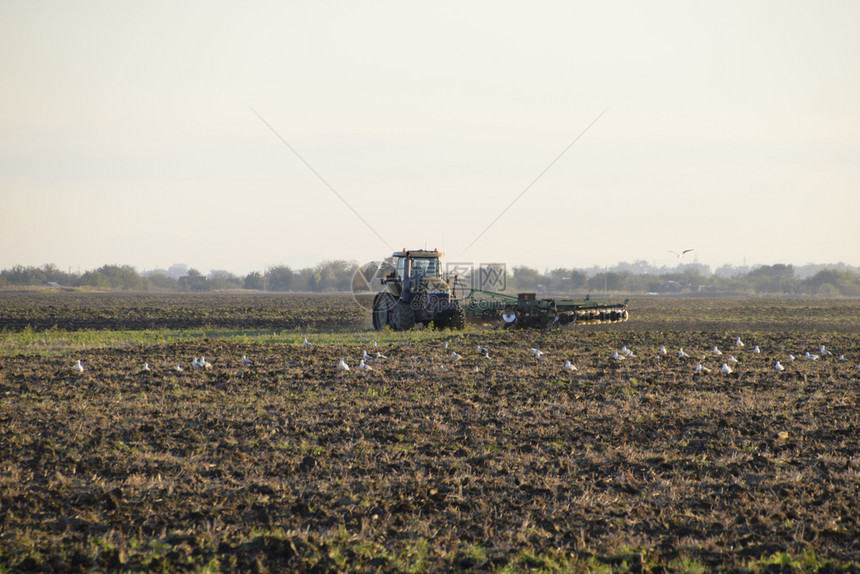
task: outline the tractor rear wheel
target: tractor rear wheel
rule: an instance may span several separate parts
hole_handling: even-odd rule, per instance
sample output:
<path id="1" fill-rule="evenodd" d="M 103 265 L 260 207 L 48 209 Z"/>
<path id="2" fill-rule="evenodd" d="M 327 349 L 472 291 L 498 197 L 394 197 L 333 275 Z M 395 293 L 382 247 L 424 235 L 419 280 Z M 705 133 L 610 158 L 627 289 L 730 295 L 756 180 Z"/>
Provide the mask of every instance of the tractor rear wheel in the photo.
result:
<path id="1" fill-rule="evenodd" d="M 395 330 L 401 331 L 405 331 L 413 328 L 415 324 L 415 312 L 409 304 L 402 301 L 398 301 L 395 306 L 393 311 L 392 322 Z"/>

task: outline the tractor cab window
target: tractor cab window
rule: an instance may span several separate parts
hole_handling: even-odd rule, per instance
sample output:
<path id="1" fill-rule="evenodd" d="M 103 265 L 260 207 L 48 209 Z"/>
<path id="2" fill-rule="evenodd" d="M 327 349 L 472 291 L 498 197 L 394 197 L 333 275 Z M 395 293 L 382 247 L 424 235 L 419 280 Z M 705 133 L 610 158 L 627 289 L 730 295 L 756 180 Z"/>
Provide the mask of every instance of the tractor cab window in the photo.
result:
<path id="1" fill-rule="evenodd" d="M 414 258 L 412 261 L 412 276 L 416 278 L 429 275 L 434 276 L 438 276 L 438 258 Z"/>
<path id="2" fill-rule="evenodd" d="M 396 257 L 396 270 L 398 278 L 404 278 L 407 274 L 406 269 L 407 257 Z"/>

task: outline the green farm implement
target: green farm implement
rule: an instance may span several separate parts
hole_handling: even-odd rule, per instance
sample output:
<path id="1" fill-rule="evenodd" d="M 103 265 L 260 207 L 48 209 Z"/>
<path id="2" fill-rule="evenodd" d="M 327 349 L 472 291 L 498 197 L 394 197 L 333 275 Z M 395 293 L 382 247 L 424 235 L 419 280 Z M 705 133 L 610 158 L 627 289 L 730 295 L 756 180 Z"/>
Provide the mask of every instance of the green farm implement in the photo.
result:
<path id="1" fill-rule="evenodd" d="M 584 324 L 616 323 L 628 320 L 627 299 L 623 303 L 603 304 L 593 301 L 588 297 L 582 300 L 547 298 L 538 299 L 534 293 L 520 293 L 516 296 L 474 289 L 462 300 L 468 316 L 476 320 L 493 321 L 501 321 L 504 326 L 509 327 L 545 328 L 555 326 L 570 326 Z"/>

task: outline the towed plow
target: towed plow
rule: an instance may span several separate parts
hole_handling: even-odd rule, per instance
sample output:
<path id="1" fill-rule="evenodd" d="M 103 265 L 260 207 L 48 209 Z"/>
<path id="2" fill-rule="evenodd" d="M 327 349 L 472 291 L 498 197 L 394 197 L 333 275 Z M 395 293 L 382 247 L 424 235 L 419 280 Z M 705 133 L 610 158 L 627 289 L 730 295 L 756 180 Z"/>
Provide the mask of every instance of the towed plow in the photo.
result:
<path id="1" fill-rule="evenodd" d="M 516 296 L 488 291 L 473 289 L 463 300 L 462 305 L 466 311 L 466 315 L 475 320 L 493 322 L 500 321 L 504 327 L 547 328 L 556 326 L 567 327 L 575 325 L 613 323 L 628 321 L 627 299 L 623 303 L 603 304 L 590 300 L 590 296 L 580 300 L 548 298 L 537 299 L 535 293 L 520 293 Z"/>

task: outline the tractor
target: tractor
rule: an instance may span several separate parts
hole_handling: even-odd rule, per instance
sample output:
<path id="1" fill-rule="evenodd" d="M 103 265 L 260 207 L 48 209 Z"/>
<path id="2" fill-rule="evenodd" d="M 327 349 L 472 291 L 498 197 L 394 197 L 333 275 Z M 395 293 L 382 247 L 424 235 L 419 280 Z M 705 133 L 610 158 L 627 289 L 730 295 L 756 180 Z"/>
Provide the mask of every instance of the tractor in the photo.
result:
<path id="1" fill-rule="evenodd" d="M 380 281 L 383 289 L 375 294 L 372 305 L 372 322 L 374 329 L 379 330 L 388 325 L 391 329 L 401 331 L 408 330 L 420 323 L 426 326 L 431 321 L 436 328 L 447 328 L 462 329 L 465 325 L 465 311 L 456 297 L 453 288 L 443 278 L 441 271 L 441 259 L 443 255 L 436 250 L 408 250 L 399 252 L 395 252 L 390 260 L 381 266 L 377 277 Z"/>

